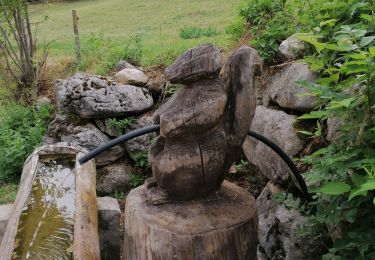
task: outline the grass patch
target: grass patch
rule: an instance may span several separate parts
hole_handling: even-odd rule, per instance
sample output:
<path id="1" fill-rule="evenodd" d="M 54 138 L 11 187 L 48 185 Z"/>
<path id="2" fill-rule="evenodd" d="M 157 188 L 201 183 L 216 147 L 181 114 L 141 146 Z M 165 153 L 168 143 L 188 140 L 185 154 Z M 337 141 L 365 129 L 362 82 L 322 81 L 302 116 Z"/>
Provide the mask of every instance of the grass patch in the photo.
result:
<path id="1" fill-rule="evenodd" d="M 17 192 L 18 188 L 18 185 L 13 183 L 4 183 L 0 184 L 0 205 L 3 204 L 13 203 L 16 197 Z"/>
<path id="2" fill-rule="evenodd" d="M 81 39 L 82 49 L 85 49 L 91 34 L 98 35 L 102 34 L 106 38 L 110 38 L 113 44 L 125 48 L 130 37 L 134 35 L 140 35 L 142 39 L 142 66 L 147 66 L 155 64 L 167 64 L 173 61 L 177 54 L 180 54 L 187 49 L 202 43 L 210 42 L 225 48 L 230 43 L 231 37 L 225 33 L 219 34 L 209 38 L 205 37 L 182 40 L 179 35 L 180 29 L 186 27 L 194 27 L 201 28 L 210 26 L 221 32 L 225 31 L 226 26 L 235 19 L 237 12 L 237 7 L 241 0 L 205 0 L 199 1 L 177 0 L 173 1 L 169 0 L 141 0 L 137 1 L 127 0 L 92 0 L 88 1 L 64 1 L 54 2 L 47 5 L 41 4 L 32 4 L 30 10 L 32 23 L 44 21 L 45 16 L 49 17 L 46 21 L 38 25 L 39 42 L 47 41 L 53 41 L 50 46 L 50 60 L 57 62 L 64 58 L 75 56 L 74 45 L 74 36 L 72 26 L 71 10 L 75 9 L 79 18 L 79 30 Z"/>
<path id="3" fill-rule="evenodd" d="M 210 37 L 218 35 L 220 33 L 213 27 L 210 26 L 206 28 L 189 27 L 185 27 L 180 30 L 180 37 L 183 39 L 195 39 L 203 37 Z"/>

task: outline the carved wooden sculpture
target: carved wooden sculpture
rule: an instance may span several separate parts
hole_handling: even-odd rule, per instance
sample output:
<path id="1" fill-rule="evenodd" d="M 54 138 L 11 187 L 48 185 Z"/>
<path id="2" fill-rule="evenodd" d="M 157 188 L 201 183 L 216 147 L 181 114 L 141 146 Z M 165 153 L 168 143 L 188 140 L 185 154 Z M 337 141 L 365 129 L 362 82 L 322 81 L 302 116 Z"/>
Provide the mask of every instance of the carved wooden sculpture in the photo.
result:
<path id="1" fill-rule="evenodd" d="M 204 259 L 249 260 L 256 258 L 257 235 L 257 217 L 255 200 L 249 192 L 227 181 L 223 182 L 224 175 L 240 154 L 242 144 L 248 132 L 255 111 L 256 101 L 254 76 L 260 72 L 260 58 L 256 51 L 248 47 L 242 47 L 232 54 L 222 69 L 223 59 L 219 49 L 206 44 L 190 50 L 177 58 L 176 62 L 166 69 L 166 77 L 173 83 L 179 83 L 184 85 L 180 91 L 155 113 L 156 122 L 160 124 L 160 134 L 149 153 L 149 160 L 151 164 L 154 178 L 148 180 L 146 184 L 131 191 L 127 197 L 125 211 L 124 258 L 129 260 L 158 259 Z M 223 77 L 219 77 L 221 69 Z"/>
<path id="2" fill-rule="evenodd" d="M 219 78 L 223 58 L 220 50 L 208 44 L 190 50 L 179 57 L 171 66 L 166 69 L 166 76 L 171 82 L 184 84 L 183 88 L 170 100 L 163 106 L 156 111 L 156 121 L 160 123 L 160 134 L 150 151 L 149 157 L 154 177 L 159 188 L 167 193 L 168 200 L 188 200 L 207 196 L 219 188 L 227 171 L 240 154 L 242 144 L 249 129 L 255 111 L 256 101 L 254 76 L 260 72 L 260 59 L 258 53 L 250 47 L 242 47 L 229 57 L 223 69 L 223 78 Z"/>

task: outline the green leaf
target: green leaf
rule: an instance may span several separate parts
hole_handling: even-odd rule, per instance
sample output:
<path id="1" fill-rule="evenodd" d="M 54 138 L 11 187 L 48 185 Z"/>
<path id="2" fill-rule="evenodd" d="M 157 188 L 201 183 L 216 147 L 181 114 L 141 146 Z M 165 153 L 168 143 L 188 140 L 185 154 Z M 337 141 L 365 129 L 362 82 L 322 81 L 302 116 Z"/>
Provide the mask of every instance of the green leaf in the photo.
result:
<path id="1" fill-rule="evenodd" d="M 357 189 L 355 189 L 350 192 L 349 196 L 348 201 L 351 201 L 354 197 L 361 196 L 367 196 L 368 191 L 362 190 L 359 188 Z"/>
<path id="2" fill-rule="evenodd" d="M 313 133 L 312 133 L 308 131 L 296 131 L 299 133 L 309 136 L 313 136 Z"/>
<path id="3" fill-rule="evenodd" d="M 353 183 L 358 187 L 362 185 L 365 181 L 365 179 L 362 175 L 358 174 L 353 174 L 351 178 L 352 178 Z"/>
<path id="4" fill-rule="evenodd" d="M 313 111 L 307 114 L 301 115 L 303 116 L 301 116 L 297 118 L 301 120 L 304 119 L 317 119 L 324 118 L 328 116 L 328 113 L 325 111 Z"/>
<path id="5" fill-rule="evenodd" d="M 338 19 L 331 19 L 329 20 L 321 21 L 320 24 L 321 27 L 325 25 L 329 25 L 330 26 L 334 25 L 337 20 Z"/>
<path id="6" fill-rule="evenodd" d="M 325 184 L 318 190 L 322 193 L 332 195 L 336 195 L 344 193 L 350 191 L 351 187 L 347 184 L 342 182 L 329 182 Z"/>
<path id="7" fill-rule="evenodd" d="M 375 206 L 375 198 L 374 196 L 373 203 Z"/>
<path id="8" fill-rule="evenodd" d="M 330 107 L 331 109 L 335 109 L 339 108 L 344 107 L 348 108 L 350 105 L 356 98 L 352 97 L 353 98 L 349 98 L 339 101 L 333 101 L 330 103 Z"/>
<path id="9" fill-rule="evenodd" d="M 375 55 L 375 47 L 369 47 L 369 51 L 371 56 L 374 57 Z"/>
<path id="10" fill-rule="evenodd" d="M 357 53 L 349 55 L 347 56 L 354 59 L 366 59 L 367 57 L 366 52 L 359 52 L 361 53 Z"/>
<path id="11" fill-rule="evenodd" d="M 364 37 L 361 39 L 360 46 L 363 47 L 368 45 L 372 42 L 374 41 L 375 37 L 375 36 L 367 36 L 369 37 Z"/>
<path id="12" fill-rule="evenodd" d="M 361 189 L 364 190 L 374 190 L 375 188 L 375 179 L 371 179 L 361 185 Z"/>

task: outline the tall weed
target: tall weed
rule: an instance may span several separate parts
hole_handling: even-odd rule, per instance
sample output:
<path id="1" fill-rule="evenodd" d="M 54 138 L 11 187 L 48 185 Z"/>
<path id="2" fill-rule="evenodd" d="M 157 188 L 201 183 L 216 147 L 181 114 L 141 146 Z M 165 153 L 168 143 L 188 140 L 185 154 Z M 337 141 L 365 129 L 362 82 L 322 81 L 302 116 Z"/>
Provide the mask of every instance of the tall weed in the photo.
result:
<path id="1" fill-rule="evenodd" d="M 0 183 L 7 182 L 17 181 L 21 173 L 23 164 L 28 155 L 39 145 L 45 132 L 46 132 L 52 109 L 50 106 L 42 106 L 38 108 L 32 106 L 28 106 L 16 103 L 10 103 L 0 106 Z"/>

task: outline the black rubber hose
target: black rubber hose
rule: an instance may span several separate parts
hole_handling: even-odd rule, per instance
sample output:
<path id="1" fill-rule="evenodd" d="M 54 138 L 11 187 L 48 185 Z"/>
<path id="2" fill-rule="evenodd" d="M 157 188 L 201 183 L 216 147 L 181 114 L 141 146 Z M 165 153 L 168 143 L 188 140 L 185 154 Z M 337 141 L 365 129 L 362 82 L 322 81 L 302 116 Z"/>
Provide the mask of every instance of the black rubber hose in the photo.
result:
<path id="1" fill-rule="evenodd" d="M 305 200 L 306 201 L 310 202 L 311 200 L 311 196 L 308 191 L 306 184 L 300 173 L 298 169 L 294 163 L 289 157 L 281 148 L 271 141 L 265 137 L 252 131 L 249 131 L 248 135 L 260 141 L 269 147 L 279 155 L 288 166 L 297 180 L 297 181 L 299 185 L 302 190 L 302 193 Z"/>
<path id="2" fill-rule="evenodd" d="M 79 159 L 79 162 L 81 165 L 85 163 L 103 152 L 119 144 L 127 141 L 140 136 L 154 132 L 158 131 L 160 129 L 160 125 L 151 125 L 153 126 L 148 126 L 143 128 L 132 131 L 115 139 L 114 139 L 107 143 L 98 147 L 91 151 L 90 152 Z"/>
<path id="3" fill-rule="evenodd" d="M 160 125 L 154 125 L 135 130 L 128 133 L 110 141 L 110 142 L 96 148 L 85 155 L 79 159 L 79 163 L 83 164 L 100 154 L 109 149 L 119 144 L 140 136 L 154 132 L 159 131 L 160 129 Z M 306 184 L 301 175 L 299 171 L 293 162 L 283 150 L 274 143 L 268 139 L 263 136 L 252 131 L 249 131 L 248 135 L 260 141 L 268 146 L 279 155 L 288 166 L 297 180 L 302 190 L 303 196 L 306 201 L 311 201 L 311 197 L 308 192 Z"/>

